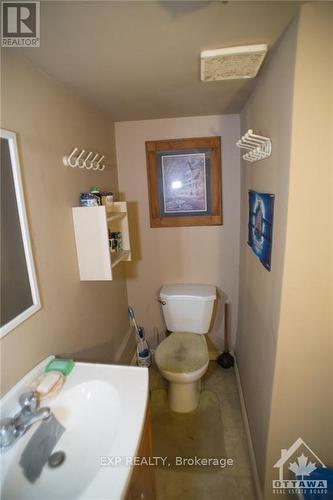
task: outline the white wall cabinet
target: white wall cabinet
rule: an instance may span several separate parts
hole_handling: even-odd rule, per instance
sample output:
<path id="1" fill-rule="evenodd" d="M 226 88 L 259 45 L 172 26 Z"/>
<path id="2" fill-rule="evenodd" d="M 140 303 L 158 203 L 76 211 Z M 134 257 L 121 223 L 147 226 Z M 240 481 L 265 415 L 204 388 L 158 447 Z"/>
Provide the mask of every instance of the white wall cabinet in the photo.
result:
<path id="1" fill-rule="evenodd" d="M 106 206 L 90 207 L 75 207 L 72 209 L 77 253 L 80 276 L 80 281 L 87 281 L 112 280 L 112 269 L 121 262 L 131 260 L 131 255 L 128 222 L 127 202 L 114 202 L 112 207 L 106 210 Z M 123 252 L 111 252 L 108 233 L 109 229 L 113 232 L 122 232 Z"/>

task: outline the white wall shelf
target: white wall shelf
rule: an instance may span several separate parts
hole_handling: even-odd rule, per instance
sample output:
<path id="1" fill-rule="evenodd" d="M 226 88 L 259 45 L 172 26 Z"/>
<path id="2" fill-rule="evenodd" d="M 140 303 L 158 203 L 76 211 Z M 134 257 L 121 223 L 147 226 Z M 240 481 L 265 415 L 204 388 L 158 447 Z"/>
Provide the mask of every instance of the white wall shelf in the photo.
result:
<path id="1" fill-rule="evenodd" d="M 113 268 L 118 265 L 121 261 L 128 261 L 129 252 L 128 249 L 117 254 L 114 255 L 116 255 L 114 259 L 111 259 L 112 264 L 112 268 Z"/>
<path id="2" fill-rule="evenodd" d="M 108 223 L 114 221 L 123 217 L 127 215 L 126 211 L 121 213 L 117 213 L 112 215 L 109 214 L 111 213 L 107 213 L 107 221 Z"/>
<path id="3" fill-rule="evenodd" d="M 128 223 L 127 202 L 114 202 L 111 208 L 106 209 L 104 206 L 92 207 L 75 207 L 72 209 L 77 253 L 80 277 L 80 281 L 88 281 L 113 280 L 112 269 L 122 262 L 131 260 L 131 254 Z M 109 229 L 113 232 L 122 232 L 123 251 L 121 253 L 111 252 L 109 244 Z"/>

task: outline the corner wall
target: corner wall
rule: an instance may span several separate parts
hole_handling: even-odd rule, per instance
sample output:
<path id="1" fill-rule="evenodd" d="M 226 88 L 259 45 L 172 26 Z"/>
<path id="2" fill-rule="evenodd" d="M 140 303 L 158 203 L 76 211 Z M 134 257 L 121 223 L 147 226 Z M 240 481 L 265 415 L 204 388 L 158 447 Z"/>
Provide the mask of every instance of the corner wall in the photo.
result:
<path id="1" fill-rule="evenodd" d="M 256 87 L 246 104 L 241 115 L 241 125 L 242 135 L 249 127 L 271 138 L 272 142 L 272 154 L 270 158 L 252 164 L 242 160 L 241 175 L 241 224 L 240 257 L 239 308 L 236 354 L 259 475 L 262 487 L 264 483 L 266 449 L 269 425 L 280 308 L 285 239 L 287 220 L 289 175 L 291 140 L 292 109 L 297 23 L 293 22 L 286 32 L 263 70 Z M 272 251 L 272 269 L 270 273 L 265 269 L 247 244 L 248 220 L 248 189 L 275 194 L 273 246 Z"/>
<path id="2" fill-rule="evenodd" d="M 307 3 L 301 7 L 299 19 L 294 21 L 285 34 L 242 113 L 242 130 L 251 127 L 256 128 L 272 138 L 273 150 L 271 158 L 246 168 L 242 173 L 242 214 L 239 323 L 237 353 L 239 369 L 260 479 L 265 500 L 273 499 L 272 480 L 279 478 L 273 464 L 280 458 L 282 449 L 288 449 L 299 436 L 327 466 L 333 466 L 333 403 L 332 392 L 333 370 L 332 265 L 332 174 L 333 169 L 332 146 L 332 117 L 333 7 L 328 2 Z M 276 194 L 273 236 L 272 271 L 267 273 L 245 243 L 247 218 L 247 192 L 249 188 Z"/>
<path id="3" fill-rule="evenodd" d="M 272 478 L 277 479 L 277 472 L 272 466 L 280 457 L 282 448 L 289 448 L 299 436 L 327 466 L 333 467 L 333 318 L 332 297 L 333 268 L 332 255 L 333 201 L 332 197 L 333 175 L 333 115 L 332 111 L 333 89 L 333 5 L 325 3 L 305 4 L 301 10 L 298 30 L 293 102 L 292 139 L 288 207 L 288 218 L 279 330 L 271 410 L 271 416 L 266 463 L 266 483 L 265 498 L 276 498 L 272 493 Z"/>
<path id="4" fill-rule="evenodd" d="M 42 309 L 25 321 L 1 340 L 2 391 L 5 392 L 36 364 L 49 354 L 77 351 L 108 342 L 111 358 L 115 356 L 128 327 L 126 285 L 121 265 L 115 271 L 115 279 L 111 282 L 80 282 L 76 254 L 71 208 L 78 205 L 79 193 L 94 185 L 111 188 L 117 192 L 117 175 L 115 163 L 114 128 L 109 119 L 91 108 L 74 94 L 43 74 L 22 58 L 14 55 L 13 49 L 3 49 L 2 54 L 1 127 L 17 133 L 19 152 L 30 231 L 42 305 Z M 62 157 L 70 152 L 74 146 L 105 152 L 111 159 L 113 166 L 111 172 L 94 173 L 66 167 L 62 164 Z"/>
<path id="5" fill-rule="evenodd" d="M 221 294 L 226 294 L 231 304 L 232 345 L 234 346 L 237 320 L 238 294 L 239 200 L 239 185 L 240 177 L 239 152 L 235 144 L 239 137 L 239 117 L 235 115 L 217 115 L 211 116 L 124 122 L 116 122 L 116 141 L 120 190 L 125 198 L 130 202 L 133 261 L 127 265 L 127 286 L 129 302 L 134 308 L 139 322 L 145 326 L 148 336 L 152 337 L 154 327 L 164 331 L 165 327 L 161 315 L 160 306 L 155 299 L 162 284 L 187 282 L 215 284 Z M 211 136 L 222 136 L 222 171 L 224 226 L 185 227 L 173 228 L 150 228 L 145 141 L 150 140 Z M 221 300 L 219 300 L 214 323 L 210 336 L 217 347 L 223 348 L 223 328 Z"/>

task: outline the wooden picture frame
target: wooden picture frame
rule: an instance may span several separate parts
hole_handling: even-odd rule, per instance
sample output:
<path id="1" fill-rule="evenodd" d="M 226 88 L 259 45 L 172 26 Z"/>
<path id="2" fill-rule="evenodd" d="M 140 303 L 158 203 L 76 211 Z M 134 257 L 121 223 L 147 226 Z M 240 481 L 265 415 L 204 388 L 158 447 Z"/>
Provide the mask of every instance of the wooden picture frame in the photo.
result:
<path id="1" fill-rule="evenodd" d="M 152 228 L 168 227 L 219 225 L 223 224 L 222 209 L 221 140 L 220 136 L 152 141 L 146 141 L 147 170 L 150 212 L 150 224 Z"/>

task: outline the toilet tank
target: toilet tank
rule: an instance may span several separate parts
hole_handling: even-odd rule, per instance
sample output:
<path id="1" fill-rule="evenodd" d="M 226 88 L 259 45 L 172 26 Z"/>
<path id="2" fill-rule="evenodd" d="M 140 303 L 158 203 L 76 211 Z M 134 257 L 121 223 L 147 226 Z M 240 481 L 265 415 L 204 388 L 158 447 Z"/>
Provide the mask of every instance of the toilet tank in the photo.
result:
<path id="1" fill-rule="evenodd" d="M 160 294 L 160 298 L 163 303 L 162 308 L 166 325 L 168 330 L 174 332 L 188 332 L 202 334 L 208 333 L 212 316 L 213 308 L 216 297 L 216 286 L 197 284 L 173 284 L 161 286 Z"/>

